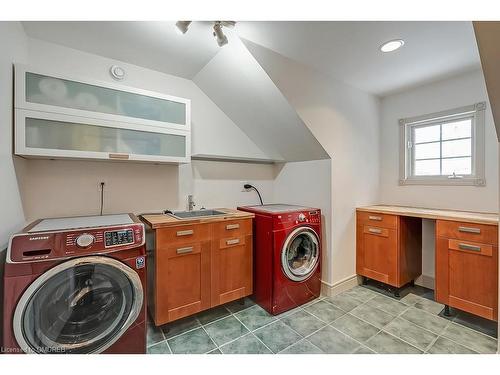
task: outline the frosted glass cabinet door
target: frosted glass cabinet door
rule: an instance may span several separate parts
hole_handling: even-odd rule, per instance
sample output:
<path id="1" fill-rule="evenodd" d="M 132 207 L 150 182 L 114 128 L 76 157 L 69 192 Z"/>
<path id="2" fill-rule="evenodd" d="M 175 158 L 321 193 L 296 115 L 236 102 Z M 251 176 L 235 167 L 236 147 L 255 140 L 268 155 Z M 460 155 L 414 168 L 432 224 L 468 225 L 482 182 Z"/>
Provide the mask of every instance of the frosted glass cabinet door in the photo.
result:
<path id="1" fill-rule="evenodd" d="M 24 100 L 28 103 L 34 103 L 114 115 L 184 126 L 188 125 L 188 101 L 179 98 L 179 101 L 145 95 L 137 93 L 69 80 L 57 78 L 26 71 L 25 76 L 25 96 Z"/>
<path id="2" fill-rule="evenodd" d="M 151 156 L 150 160 L 161 160 L 161 158 L 186 158 L 187 139 L 185 135 L 169 134 L 121 128 L 91 125 L 87 124 L 26 117 L 25 122 L 25 144 L 27 148 L 35 149 L 62 150 L 71 152 L 104 153 L 102 157 L 107 158 L 110 153 Z M 54 153 L 61 155 L 58 151 Z M 80 157 L 85 157 L 83 153 Z"/>

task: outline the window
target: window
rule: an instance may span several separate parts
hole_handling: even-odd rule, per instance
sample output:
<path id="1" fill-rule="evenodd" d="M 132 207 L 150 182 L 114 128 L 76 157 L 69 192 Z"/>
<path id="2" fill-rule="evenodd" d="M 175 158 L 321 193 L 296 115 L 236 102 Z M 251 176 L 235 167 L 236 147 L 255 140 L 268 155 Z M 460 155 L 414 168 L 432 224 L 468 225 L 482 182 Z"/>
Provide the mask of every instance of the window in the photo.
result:
<path id="1" fill-rule="evenodd" d="M 469 185 L 484 186 L 484 121 L 485 101 L 474 105 L 437 113 L 399 120 L 401 133 L 400 158 L 400 184 L 443 185 Z"/>

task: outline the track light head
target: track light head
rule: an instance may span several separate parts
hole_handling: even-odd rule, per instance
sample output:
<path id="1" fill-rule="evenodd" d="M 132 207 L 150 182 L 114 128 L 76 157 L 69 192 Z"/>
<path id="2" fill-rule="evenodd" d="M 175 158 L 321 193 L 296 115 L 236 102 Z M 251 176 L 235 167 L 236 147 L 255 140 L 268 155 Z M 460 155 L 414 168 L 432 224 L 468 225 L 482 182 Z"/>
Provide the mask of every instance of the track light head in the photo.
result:
<path id="1" fill-rule="evenodd" d="M 223 33 L 222 28 L 222 22 L 217 20 L 214 24 L 213 30 L 214 30 L 213 34 L 220 48 L 228 43 L 228 40 L 225 34 Z"/>
<path id="2" fill-rule="evenodd" d="M 177 21 L 176 24 L 176 29 L 179 33 L 184 34 L 187 32 L 190 25 L 192 21 Z"/>

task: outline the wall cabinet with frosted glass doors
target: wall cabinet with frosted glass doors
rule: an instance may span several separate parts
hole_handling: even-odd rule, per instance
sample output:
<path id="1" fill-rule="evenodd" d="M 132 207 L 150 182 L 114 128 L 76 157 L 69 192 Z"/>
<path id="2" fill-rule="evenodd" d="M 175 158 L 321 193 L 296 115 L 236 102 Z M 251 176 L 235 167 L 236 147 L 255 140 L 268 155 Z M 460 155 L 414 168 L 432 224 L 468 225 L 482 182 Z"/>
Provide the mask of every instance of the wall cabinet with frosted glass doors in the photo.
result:
<path id="1" fill-rule="evenodd" d="M 84 159 L 128 160 L 161 163 L 184 163 L 190 161 L 190 100 L 125 86 L 119 84 L 65 76 L 20 65 L 15 65 L 15 154 L 27 157 Z"/>

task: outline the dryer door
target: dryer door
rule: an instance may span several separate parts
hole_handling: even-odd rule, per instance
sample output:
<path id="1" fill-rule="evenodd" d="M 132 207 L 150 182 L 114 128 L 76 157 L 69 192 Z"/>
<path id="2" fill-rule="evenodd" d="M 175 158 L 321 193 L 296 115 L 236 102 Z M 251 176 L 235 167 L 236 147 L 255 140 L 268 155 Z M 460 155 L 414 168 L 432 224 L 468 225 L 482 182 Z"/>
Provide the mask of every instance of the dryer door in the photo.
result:
<path id="1" fill-rule="evenodd" d="M 316 268 L 319 262 L 319 258 L 320 254 L 319 249 L 319 239 L 317 234 L 312 228 L 306 227 L 300 227 L 291 232 L 286 239 L 282 248 L 281 255 L 281 259 L 282 269 L 285 275 L 292 281 L 303 281 L 310 277 Z"/>
<path id="2" fill-rule="evenodd" d="M 143 290 L 140 278 L 130 267 L 115 259 L 97 256 L 91 256 L 69 260 L 51 269 L 34 281 L 26 290 L 17 305 L 14 317 L 14 331 L 17 342 L 25 352 L 46 353 L 98 353 L 104 351 L 118 339 L 137 318 L 141 310 L 143 302 Z"/>

